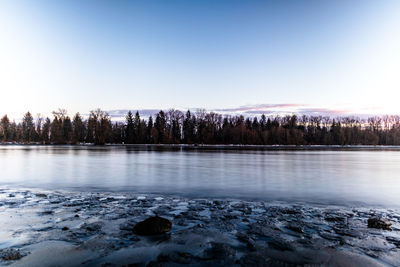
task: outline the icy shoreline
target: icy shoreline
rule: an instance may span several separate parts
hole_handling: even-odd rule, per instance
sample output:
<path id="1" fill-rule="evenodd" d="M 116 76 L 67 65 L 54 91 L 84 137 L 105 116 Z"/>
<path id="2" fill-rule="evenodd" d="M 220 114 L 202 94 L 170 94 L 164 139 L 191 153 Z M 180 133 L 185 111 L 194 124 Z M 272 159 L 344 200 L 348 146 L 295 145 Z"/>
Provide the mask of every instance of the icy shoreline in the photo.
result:
<path id="1" fill-rule="evenodd" d="M 391 209 L 373 209 L 355 206 L 351 207 L 263 201 L 248 201 L 228 199 L 194 199 L 181 197 L 154 195 L 142 195 L 126 193 L 79 193 L 47 191 L 0 189 L 0 265 L 19 266 L 49 266 L 53 265 L 116 266 L 135 264 L 134 266 L 175 266 L 181 264 L 189 264 L 197 266 L 233 266 L 285 266 L 310 264 L 336 266 L 346 265 L 365 266 L 400 265 L 400 211 Z M 135 235 L 133 231 L 134 224 L 155 214 L 173 221 L 172 229 L 168 234 L 146 237 Z M 372 216 L 381 216 L 390 220 L 392 224 L 391 231 L 367 228 L 367 220 Z"/>
<path id="2" fill-rule="evenodd" d="M 62 145 L 56 144 L 44 144 L 35 142 L 29 143 L 7 142 L 0 142 L 0 148 L 8 148 L 12 149 L 20 147 L 21 148 L 46 148 L 50 147 L 55 148 L 67 148 L 80 149 L 78 148 L 93 149 L 120 148 L 144 150 L 218 150 L 239 151 L 246 150 L 253 151 L 251 150 L 270 151 L 318 151 L 357 151 L 400 151 L 400 146 L 396 145 L 278 145 L 280 144 L 272 145 L 257 145 L 235 144 L 113 144 L 109 143 L 104 145 L 95 145 L 92 143 L 66 144 Z"/>

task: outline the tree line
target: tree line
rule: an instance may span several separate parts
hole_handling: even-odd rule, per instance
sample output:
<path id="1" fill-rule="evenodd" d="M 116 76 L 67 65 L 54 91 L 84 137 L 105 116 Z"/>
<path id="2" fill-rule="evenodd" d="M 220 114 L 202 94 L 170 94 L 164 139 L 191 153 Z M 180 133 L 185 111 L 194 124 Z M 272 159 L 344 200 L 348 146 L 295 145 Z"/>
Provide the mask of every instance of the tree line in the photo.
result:
<path id="1" fill-rule="evenodd" d="M 21 122 L 10 121 L 7 115 L 3 116 L 0 121 L 0 142 L 34 143 L 47 144 L 73 144 L 92 143 L 100 146 L 107 143 L 116 144 L 232 144 L 255 145 L 400 145 L 400 116 L 384 116 L 365 119 L 354 117 L 345 117 L 335 118 L 320 116 L 299 116 L 295 115 L 285 116 L 268 116 L 263 115 L 259 117 L 227 116 L 203 110 L 182 112 L 178 110 L 160 111 L 154 116 L 150 116 L 147 120 L 141 118 L 139 112 L 133 113 L 129 110 L 124 121 L 112 122 L 111 117 L 106 112 L 99 109 L 91 111 L 87 119 L 77 113 L 71 119 L 68 115 L 66 110 L 61 109 L 54 112 L 52 119 L 38 115 L 35 119 L 29 111 L 24 116 Z"/>

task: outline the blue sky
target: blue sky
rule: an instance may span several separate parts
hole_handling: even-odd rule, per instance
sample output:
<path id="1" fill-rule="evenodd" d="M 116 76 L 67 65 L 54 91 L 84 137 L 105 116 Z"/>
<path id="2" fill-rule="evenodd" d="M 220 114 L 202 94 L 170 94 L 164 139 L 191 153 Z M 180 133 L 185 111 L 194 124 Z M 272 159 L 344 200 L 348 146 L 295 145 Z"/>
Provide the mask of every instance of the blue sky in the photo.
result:
<path id="1" fill-rule="evenodd" d="M 43 1 L 0 0 L 0 114 L 9 113 L 13 118 L 28 110 L 34 113 L 48 114 L 59 107 L 73 112 L 80 111 L 84 113 L 98 107 L 106 110 L 131 109 L 205 108 L 212 110 L 237 109 L 283 105 L 291 112 L 321 110 L 334 113 L 338 111 L 353 113 L 400 113 L 398 102 L 400 95 L 400 1 L 183 1 Z"/>

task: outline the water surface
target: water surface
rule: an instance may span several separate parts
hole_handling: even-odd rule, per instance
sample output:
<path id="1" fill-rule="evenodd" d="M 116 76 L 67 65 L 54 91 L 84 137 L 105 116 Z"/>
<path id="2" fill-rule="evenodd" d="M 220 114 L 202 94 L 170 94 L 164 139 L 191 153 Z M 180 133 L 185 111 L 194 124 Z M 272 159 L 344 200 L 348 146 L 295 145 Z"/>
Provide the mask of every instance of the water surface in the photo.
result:
<path id="1" fill-rule="evenodd" d="M 348 150 L 344 151 L 338 150 L 226 150 L 222 149 L 206 150 L 194 149 L 188 150 L 180 147 L 172 149 L 159 149 L 155 147 L 139 146 L 74 147 L 70 146 L 0 146 L 0 186 L 11 187 L 30 187 L 46 189 L 82 191 L 129 191 L 143 193 L 155 193 L 199 197 L 224 197 L 250 199 L 281 200 L 291 200 L 322 203 L 352 204 L 357 202 L 387 206 L 400 206 L 400 151 L 392 150 Z"/>

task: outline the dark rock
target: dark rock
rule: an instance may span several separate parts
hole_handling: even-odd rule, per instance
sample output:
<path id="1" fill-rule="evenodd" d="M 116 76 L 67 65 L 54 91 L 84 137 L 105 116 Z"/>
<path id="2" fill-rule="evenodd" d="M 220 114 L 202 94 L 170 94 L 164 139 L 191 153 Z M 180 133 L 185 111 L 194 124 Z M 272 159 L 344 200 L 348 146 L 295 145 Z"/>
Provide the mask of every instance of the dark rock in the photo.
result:
<path id="1" fill-rule="evenodd" d="M 218 243 L 212 242 L 211 244 L 211 248 L 207 249 L 205 252 L 206 257 L 213 259 L 221 259 L 225 260 L 229 258 L 233 258 L 235 256 L 236 252 L 232 247 L 227 244 L 223 243 Z"/>
<path id="2" fill-rule="evenodd" d="M 164 254 L 166 253 L 161 253 L 157 258 L 157 262 L 172 262 L 180 264 L 187 264 L 191 263 L 193 258 L 194 258 L 191 254 L 184 252 L 170 252 L 172 253 Z"/>
<path id="3" fill-rule="evenodd" d="M 65 231 L 69 230 L 69 228 L 68 227 L 64 227 L 60 230 Z"/>
<path id="4" fill-rule="evenodd" d="M 319 232 L 319 234 L 322 238 L 332 241 L 338 241 L 342 240 L 342 237 L 336 234 L 329 232 L 328 232 L 323 231 Z"/>
<path id="5" fill-rule="evenodd" d="M 297 209 L 291 208 L 284 208 L 286 209 L 282 209 L 281 212 L 283 214 L 296 215 L 301 214 L 301 211 Z"/>
<path id="6" fill-rule="evenodd" d="M 237 239 L 242 242 L 247 244 L 247 247 L 252 248 L 254 248 L 255 244 L 255 242 L 252 238 L 245 234 L 240 232 L 237 232 L 236 235 Z"/>
<path id="7" fill-rule="evenodd" d="M 247 254 L 243 256 L 240 260 L 240 265 L 243 266 L 271 266 L 270 258 L 260 253 L 252 252 L 254 253 Z"/>
<path id="8" fill-rule="evenodd" d="M 23 257 L 19 250 L 11 248 L 6 248 L 8 249 L 1 249 L 0 252 L 0 258 L 5 261 L 11 261 L 18 260 Z"/>
<path id="9" fill-rule="evenodd" d="M 354 229 L 335 227 L 333 229 L 336 234 L 343 236 L 348 236 L 356 238 L 360 238 L 362 237 L 362 233 L 359 232 Z"/>
<path id="10" fill-rule="evenodd" d="M 131 236 L 129 239 L 130 241 L 134 241 L 135 242 L 140 241 L 140 238 L 139 238 L 135 236 Z"/>
<path id="11" fill-rule="evenodd" d="M 156 217 L 151 217 L 141 222 L 137 223 L 133 229 L 134 232 L 139 235 L 153 235 L 162 234 L 167 232 L 171 230 L 172 226 L 172 222 L 167 219 L 161 217 L 155 216 Z"/>
<path id="12" fill-rule="evenodd" d="M 294 232 L 300 233 L 304 233 L 304 229 L 301 225 L 293 223 L 291 223 L 285 226 L 285 228 Z"/>
<path id="13" fill-rule="evenodd" d="M 325 220 L 329 222 L 345 222 L 347 218 L 346 217 L 331 215 L 326 217 L 325 216 Z"/>
<path id="14" fill-rule="evenodd" d="M 100 222 L 94 222 L 92 223 L 84 223 L 80 228 L 87 231 L 92 232 L 100 232 L 101 229 L 103 224 Z"/>
<path id="15" fill-rule="evenodd" d="M 238 216 L 230 214 L 225 214 L 221 219 L 225 221 L 227 220 L 231 220 L 239 218 L 238 217 Z"/>
<path id="16" fill-rule="evenodd" d="M 387 239 L 386 240 L 393 244 L 398 248 L 400 248 L 400 238 L 392 237 L 393 236 L 389 236 L 385 238 Z"/>
<path id="17" fill-rule="evenodd" d="M 378 217 L 372 217 L 368 219 L 368 228 L 373 228 L 387 230 L 391 230 L 391 226 L 392 224 L 389 220 Z"/>
<path id="18" fill-rule="evenodd" d="M 145 266 L 148 267 L 162 267 L 163 265 L 162 263 L 155 261 L 151 261 Z M 140 266 L 140 264 L 135 265 L 138 266 Z M 127 265 L 130 266 L 132 265 Z"/>
<path id="19" fill-rule="evenodd" d="M 44 211 L 40 214 L 45 215 L 52 215 L 54 212 L 50 210 L 45 210 L 47 211 Z"/>
<path id="20" fill-rule="evenodd" d="M 212 202 L 216 205 L 221 205 L 222 204 L 221 201 L 215 200 Z"/>
<path id="21" fill-rule="evenodd" d="M 279 239 L 275 238 L 268 242 L 269 246 L 277 250 L 286 251 L 292 251 L 295 249 L 289 243 L 284 240 Z"/>
<path id="22" fill-rule="evenodd" d="M 278 232 L 279 231 L 275 229 L 275 225 L 267 225 L 269 224 L 264 225 L 263 223 L 254 223 L 250 225 L 249 226 L 249 233 L 254 234 L 265 237 L 269 237 L 272 236 Z"/>

